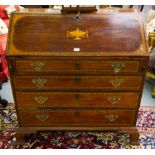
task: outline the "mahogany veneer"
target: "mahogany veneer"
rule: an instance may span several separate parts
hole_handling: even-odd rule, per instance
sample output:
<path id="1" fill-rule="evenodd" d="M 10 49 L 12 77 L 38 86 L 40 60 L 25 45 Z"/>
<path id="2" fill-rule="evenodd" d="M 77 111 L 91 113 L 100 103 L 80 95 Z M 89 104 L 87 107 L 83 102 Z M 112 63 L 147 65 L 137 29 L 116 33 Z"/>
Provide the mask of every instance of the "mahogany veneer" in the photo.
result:
<path id="1" fill-rule="evenodd" d="M 131 144 L 138 144 L 138 132 L 136 128 L 136 122 L 142 94 L 147 65 L 149 57 L 148 50 L 146 44 L 144 30 L 140 15 L 132 10 L 127 11 L 109 12 L 103 12 L 99 11 L 95 13 L 81 14 L 78 19 L 76 14 L 62 14 L 50 13 L 45 10 L 33 10 L 26 9 L 25 11 L 12 13 L 11 17 L 10 24 L 7 48 L 7 56 L 10 70 L 11 80 L 17 113 L 19 128 L 16 135 L 17 139 L 17 143 L 23 141 L 24 134 L 44 130 L 88 130 L 115 130 L 119 132 L 129 133 L 131 136 Z"/>

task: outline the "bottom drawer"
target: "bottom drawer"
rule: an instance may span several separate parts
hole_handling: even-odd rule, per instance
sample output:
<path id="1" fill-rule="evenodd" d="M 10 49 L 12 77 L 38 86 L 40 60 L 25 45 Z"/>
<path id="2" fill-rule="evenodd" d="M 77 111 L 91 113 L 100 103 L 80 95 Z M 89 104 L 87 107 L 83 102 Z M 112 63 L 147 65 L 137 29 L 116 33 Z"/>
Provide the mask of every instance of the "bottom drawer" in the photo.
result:
<path id="1" fill-rule="evenodd" d="M 21 110 L 17 113 L 19 114 L 20 126 L 24 127 L 25 126 L 33 127 L 42 126 L 61 126 L 61 127 L 65 126 L 69 127 L 76 126 L 86 127 L 91 126 L 108 126 L 119 127 L 134 126 L 134 121 L 135 115 L 137 111 L 135 110 L 97 110 L 99 109 L 91 110 L 92 109 L 88 110 L 83 109 L 79 110 L 66 109 L 62 109 L 42 110 L 33 110 L 27 109 L 29 110 Z"/>

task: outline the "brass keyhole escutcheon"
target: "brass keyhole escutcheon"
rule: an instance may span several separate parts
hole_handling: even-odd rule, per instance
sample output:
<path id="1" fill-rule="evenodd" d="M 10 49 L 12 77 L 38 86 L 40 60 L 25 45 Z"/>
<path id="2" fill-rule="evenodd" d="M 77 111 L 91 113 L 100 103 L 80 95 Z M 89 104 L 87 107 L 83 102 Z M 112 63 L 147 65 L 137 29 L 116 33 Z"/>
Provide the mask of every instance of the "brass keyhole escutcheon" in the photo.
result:
<path id="1" fill-rule="evenodd" d="M 73 80 L 78 84 L 80 84 L 81 80 L 80 77 L 77 77 Z"/>
<path id="2" fill-rule="evenodd" d="M 78 62 L 77 61 L 74 65 L 75 69 L 80 69 L 80 63 Z"/>
<path id="3" fill-rule="evenodd" d="M 80 94 L 78 92 L 76 95 L 75 93 L 75 97 L 78 101 L 80 98 Z"/>

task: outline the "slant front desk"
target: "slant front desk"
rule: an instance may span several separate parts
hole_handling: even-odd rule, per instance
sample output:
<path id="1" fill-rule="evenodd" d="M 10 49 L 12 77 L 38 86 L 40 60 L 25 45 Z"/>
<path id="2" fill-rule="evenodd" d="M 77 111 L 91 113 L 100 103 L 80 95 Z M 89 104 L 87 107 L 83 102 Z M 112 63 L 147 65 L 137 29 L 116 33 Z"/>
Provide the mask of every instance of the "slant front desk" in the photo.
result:
<path id="1" fill-rule="evenodd" d="M 142 94 L 147 64 L 149 57 L 148 50 L 146 45 L 144 29 L 140 15 L 132 11 L 121 11 L 105 13 L 98 12 L 94 13 L 75 15 L 77 14 L 63 14 L 45 13 L 42 11 L 26 11 L 24 12 L 14 12 L 11 16 L 7 49 L 7 55 L 11 80 L 19 125 L 16 136 L 18 142 L 22 142 L 26 133 L 48 130 L 98 131 L 112 130 L 130 134 L 132 144 L 137 144 L 139 136 L 136 127 L 136 122 Z"/>

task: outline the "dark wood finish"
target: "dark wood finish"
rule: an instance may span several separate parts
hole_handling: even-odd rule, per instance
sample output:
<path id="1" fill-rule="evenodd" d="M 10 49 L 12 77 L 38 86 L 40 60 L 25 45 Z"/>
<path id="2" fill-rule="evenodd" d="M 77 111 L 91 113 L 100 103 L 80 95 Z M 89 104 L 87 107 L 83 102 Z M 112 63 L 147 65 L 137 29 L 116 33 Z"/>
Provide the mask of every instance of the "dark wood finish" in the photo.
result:
<path id="1" fill-rule="evenodd" d="M 77 19 L 77 14 L 64 14 L 50 13 L 44 10 L 33 10 L 30 12 L 28 8 L 23 12 L 14 12 L 11 17 L 10 25 L 7 48 L 7 56 L 10 70 L 11 80 L 19 124 L 19 128 L 17 134 L 18 139 L 23 139 L 23 134 L 43 130 L 112 130 L 131 134 L 131 143 L 137 144 L 139 135 L 135 126 L 143 88 L 149 54 L 147 49 L 143 27 L 140 16 L 132 10 L 121 11 L 108 13 L 100 11 L 89 14 L 83 14 Z M 71 35 L 71 37 L 67 36 L 68 31 L 75 31 L 79 35 L 79 30 L 83 31 L 87 34 L 80 38 L 79 36 L 75 38 Z M 74 48 L 79 48 L 78 52 L 74 52 Z"/>
<path id="2" fill-rule="evenodd" d="M 106 133 L 106 131 L 110 131 L 126 133 L 131 135 L 130 138 L 130 140 L 131 144 L 136 145 L 138 145 L 139 139 L 139 134 L 137 128 L 133 127 L 104 127 L 80 127 L 76 126 L 78 127 L 22 127 L 18 128 L 18 130 L 16 132 L 16 143 L 19 144 L 23 144 L 25 139 L 25 133 L 29 134 L 32 133 L 36 133 L 36 131 L 48 131 L 59 130 L 64 131 L 62 130 L 69 131 L 81 131 L 85 130 L 90 131 L 103 131 L 103 129 Z M 22 139 L 20 138 L 23 137 Z"/>
<path id="3" fill-rule="evenodd" d="M 140 64 L 141 63 L 137 60 L 138 61 L 126 60 L 128 61 L 120 60 L 96 60 L 87 60 L 89 59 L 83 60 L 75 60 L 71 59 L 65 60 L 43 60 L 40 58 L 41 59 L 25 60 L 16 60 L 15 63 L 14 68 L 16 69 L 15 72 L 20 73 L 36 72 L 38 73 L 42 72 L 46 73 L 49 72 L 53 72 L 57 73 L 58 72 L 69 73 L 73 72 L 74 73 L 90 72 L 107 73 L 116 73 L 114 66 L 114 65 L 121 64 L 123 65 L 122 69 L 121 67 L 119 73 L 137 73 L 142 71 Z M 41 68 L 36 68 L 38 67 L 36 66 L 40 64 L 42 64 L 43 65 L 39 67 Z"/>
<path id="4" fill-rule="evenodd" d="M 138 130 L 136 131 L 131 132 L 133 133 L 129 132 L 128 133 L 130 134 L 130 138 L 131 144 L 136 145 L 140 144 L 139 143 L 139 135 Z"/>
<path id="5" fill-rule="evenodd" d="M 79 90 L 84 89 L 91 89 L 114 90 L 122 90 L 120 89 L 129 90 L 139 90 L 141 85 L 142 79 L 142 77 L 140 76 L 80 76 L 76 75 L 78 76 L 14 76 L 14 84 L 16 88 L 21 89 L 43 89 L 41 90 L 50 89 L 75 89 Z M 23 84 L 24 82 L 24 86 Z"/>
<path id="6" fill-rule="evenodd" d="M 90 16 L 81 15 L 81 19 L 78 22 L 71 16 L 62 15 L 58 18 L 53 15 L 52 17 L 45 15 L 43 16 L 31 16 L 22 18 L 15 23 L 14 30 L 14 35 L 17 37 L 13 37 L 13 44 L 19 51 L 26 52 L 39 52 L 37 51 L 44 52 L 73 52 L 74 47 L 79 47 L 81 50 L 81 52 L 87 51 L 92 52 L 100 51 L 115 52 L 132 52 L 136 50 L 140 47 L 141 42 L 138 22 L 134 20 L 127 17 L 122 16 L 121 18 L 118 16 L 109 16 L 109 17 L 101 15 L 95 16 L 92 15 Z M 78 42 L 73 39 L 67 38 L 66 35 L 67 31 L 71 31 L 76 30 L 77 26 L 81 31 L 88 31 L 90 34 L 88 39 L 83 39 L 84 44 L 80 42 L 76 43 Z M 25 25 L 23 29 L 22 27 L 23 23 Z M 58 38 L 57 36 L 58 32 L 60 34 Z M 126 23 L 127 19 L 130 24 Z M 37 46 L 41 44 L 44 46 Z M 66 21 L 63 24 L 62 21 Z M 45 22 L 47 24 L 41 24 Z M 71 22 L 72 24 L 67 25 Z M 110 44 L 108 43 L 110 39 Z M 134 38 L 131 37 L 134 35 Z M 36 28 L 37 25 L 37 30 Z M 116 28 L 117 25 L 117 30 Z M 94 43 L 95 40 L 95 45 Z"/>
<path id="7" fill-rule="evenodd" d="M 110 108 L 114 107 L 123 108 L 136 108 L 138 105 L 139 97 L 139 93 L 137 92 L 89 92 L 41 92 L 30 92 L 16 91 L 16 96 L 18 107 L 22 109 L 22 108 L 47 107 L 45 108 L 52 107 L 60 107 L 58 108 L 65 107 L 75 107 L 79 108 L 83 107 L 90 108 Z"/>
<path id="8" fill-rule="evenodd" d="M 89 110 L 65 110 L 60 109 L 48 110 L 44 109 L 46 110 L 19 110 L 19 114 L 20 122 L 21 126 L 35 126 L 33 127 L 42 126 L 66 126 L 70 127 L 75 126 L 114 126 L 118 127 L 121 126 L 133 126 L 134 121 L 134 117 L 136 112 L 135 110 Z M 67 119 L 64 118 L 65 115 Z"/>
<path id="9" fill-rule="evenodd" d="M 68 8 L 68 5 L 66 8 L 63 4 L 62 7 L 61 12 L 64 13 L 79 13 L 77 12 L 84 13 L 88 13 L 97 11 L 97 9 L 95 5 L 89 6 L 85 6 L 85 7 L 77 5 L 76 7 L 72 7 L 71 4 Z"/>
<path id="10" fill-rule="evenodd" d="M 140 20 L 140 18 L 133 13 L 116 13 L 118 14 L 109 13 L 106 15 L 102 13 L 91 14 L 83 15 L 82 13 L 79 20 L 76 19 L 74 14 L 58 15 L 46 13 L 33 13 L 33 17 L 26 12 L 22 12 L 20 13 L 14 13 L 12 16 L 10 30 L 10 38 L 8 41 L 9 44 L 8 49 L 9 54 L 14 54 L 14 51 L 18 55 L 55 55 L 74 56 L 81 55 L 86 56 L 91 55 L 99 55 L 97 56 L 106 55 L 120 55 L 119 53 L 126 55 L 138 55 L 143 54 L 147 55 L 143 30 Z M 78 28 L 82 31 L 88 31 L 88 38 L 83 38 L 82 41 L 78 41 L 67 37 L 67 31 L 73 31 Z M 80 48 L 80 52 L 73 52 L 75 48 Z M 24 29 L 22 28 L 24 24 Z"/>
<path id="11" fill-rule="evenodd" d="M 130 140 L 131 144 L 136 145 L 140 144 L 139 143 L 139 133 L 137 128 L 122 128 L 118 131 L 125 133 L 130 134 Z"/>
<path id="12" fill-rule="evenodd" d="M 34 133 L 38 132 L 36 131 L 38 130 L 34 130 L 34 128 L 29 130 L 30 129 L 27 129 L 23 128 L 25 129 L 19 128 L 16 130 L 16 144 L 19 145 L 23 144 L 25 142 L 27 134 Z"/>

